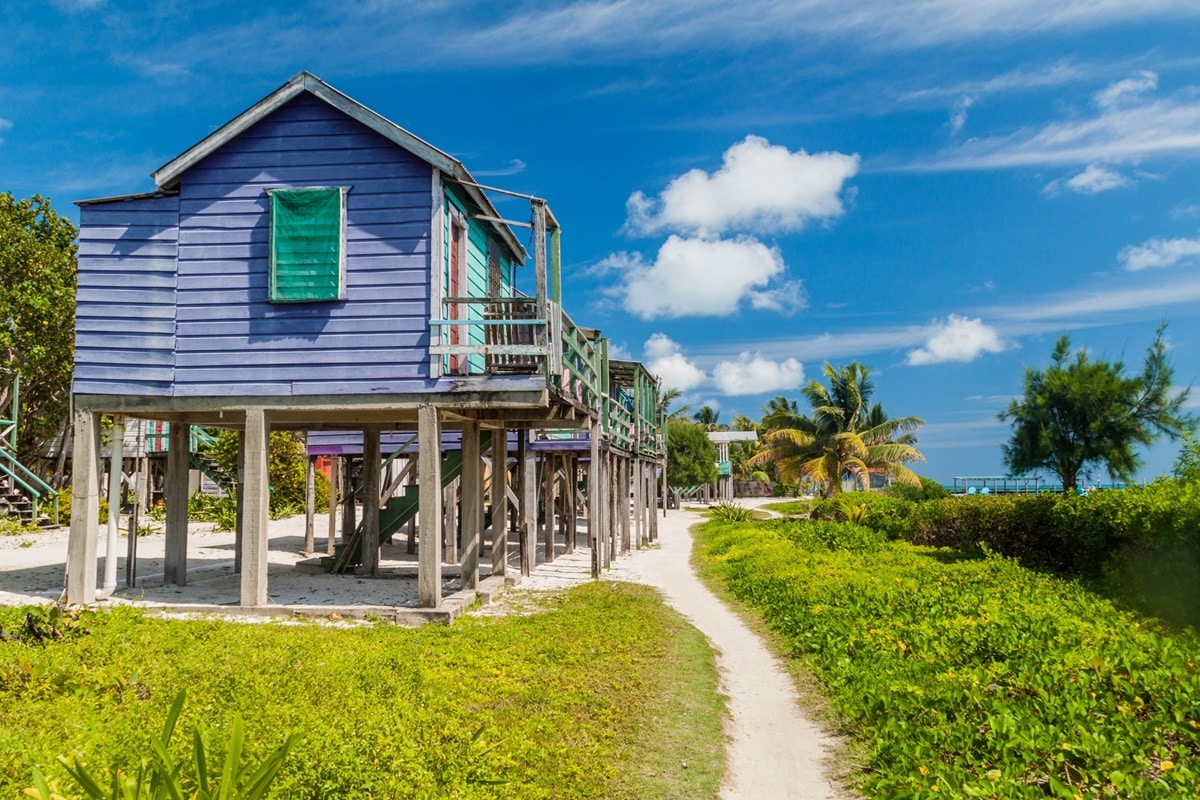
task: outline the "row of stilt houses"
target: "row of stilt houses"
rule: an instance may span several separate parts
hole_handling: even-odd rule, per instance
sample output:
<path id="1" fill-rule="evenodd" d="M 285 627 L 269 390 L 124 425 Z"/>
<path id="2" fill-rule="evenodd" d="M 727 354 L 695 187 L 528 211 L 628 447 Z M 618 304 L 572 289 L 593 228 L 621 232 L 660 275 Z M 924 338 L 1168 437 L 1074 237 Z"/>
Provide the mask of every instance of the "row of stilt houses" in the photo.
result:
<path id="1" fill-rule="evenodd" d="M 539 547 L 551 559 L 558 541 L 571 551 L 584 518 L 596 576 L 621 552 L 655 538 L 665 443 L 655 380 L 640 363 L 611 359 L 602 332 L 577 324 L 562 307 L 561 228 L 545 200 L 480 186 L 459 161 L 304 72 L 155 172 L 154 192 L 81 201 L 74 394 L 73 501 L 66 585 L 69 603 L 96 600 L 101 418 L 157 420 L 169 424 L 165 474 L 166 583 L 187 582 L 189 439 L 195 429 L 233 429 L 239 434 L 237 553 L 241 606 L 267 605 L 268 450 L 271 431 L 305 431 L 310 455 L 328 457 L 340 513 L 330 513 L 328 570 L 378 573 L 382 545 L 399 537 L 416 550 L 419 606 L 436 609 L 443 602 L 443 565 L 456 562 L 464 591 L 478 586 L 481 571 L 504 575 L 516 553 L 522 574 L 531 570 Z M 518 291 L 518 276 L 532 260 L 531 287 Z M 528 250 L 513 230 L 528 233 Z"/>

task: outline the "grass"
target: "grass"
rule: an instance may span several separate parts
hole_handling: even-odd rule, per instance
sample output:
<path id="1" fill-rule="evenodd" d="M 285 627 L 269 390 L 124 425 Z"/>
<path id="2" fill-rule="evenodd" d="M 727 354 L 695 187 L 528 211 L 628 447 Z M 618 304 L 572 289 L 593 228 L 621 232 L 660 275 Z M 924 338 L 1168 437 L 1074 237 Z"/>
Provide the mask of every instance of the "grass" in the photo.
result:
<path id="1" fill-rule="evenodd" d="M 1200 642 L 1194 632 L 1170 633 L 1147 619 L 1125 613 L 1073 583 L 1031 572 L 1011 561 L 870 539 L 858 526 L 841 542 L 826 524 L 819 535 L 801 532 L 810 523 L 780 522 L 740 524 L 707 523 L 699 528 L 698 559 L 732 594 L 760 614 L 786 652 L 816 679 L 854 738 L 853 749 L 863 757 L 857 783 L 868 796 L 895 798 L 970 797 L 1013 798 L 1194 797 L 1200 780 Z"/>
<path id="2" fill-rule="evenodd" d="M 317 625 L 247 625 L 210 620 L 164 620 L 123 608 L 57 624 L 64 637 L 41 645 L 0 638 L 0 796 L 12 796 L 29 783 L 34 765 L 67 788 L 65 771 L 54 759 L 76 754 L 97 773 L 112 764 L 136 765 L 180 688 L 189 689 L 180 729 L 202 725 L 219 740 L 236 716 L 244 718 L 252 759 L 260 759 L 291 733 L 300 734 L 274 787 L 279 797 L 566 798 L 716 797 L 721 774 L 721 714 L 713 657 L 704 639 L 645 586 L 591 583 L 550 599 L 546 610 L 527 616 L 463 619 L 451 626 L 408 630 L 382 625 L 343 629 Z M 24 611 L 0 610 L 0 628 L 10 634 L 24 629 Z"/>

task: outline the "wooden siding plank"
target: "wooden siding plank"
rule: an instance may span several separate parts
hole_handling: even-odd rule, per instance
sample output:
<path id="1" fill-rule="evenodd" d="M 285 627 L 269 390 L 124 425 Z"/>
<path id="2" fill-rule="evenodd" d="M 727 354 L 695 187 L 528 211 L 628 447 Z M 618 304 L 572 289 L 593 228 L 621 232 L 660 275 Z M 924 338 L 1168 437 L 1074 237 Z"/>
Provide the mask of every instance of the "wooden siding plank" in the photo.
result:
<path id="1" fill-rule="evenodd" d="M 217 170 L 195 174 L 189 173 L 185 201 L 218 203 L 227 199 L 251 199 L 261 196 L 267 188 L 285 188 L 293 184 L 271 177 L 256 176 L 248 178 L 239 175 L 236 181 L 228 172 Z M 402 175 L 373 174 L 355 176 L 351 188 L 352 192 L 366 194 L 390 194 L 405 196 L 412 194 L 427 197 L 428 182 Z"/>

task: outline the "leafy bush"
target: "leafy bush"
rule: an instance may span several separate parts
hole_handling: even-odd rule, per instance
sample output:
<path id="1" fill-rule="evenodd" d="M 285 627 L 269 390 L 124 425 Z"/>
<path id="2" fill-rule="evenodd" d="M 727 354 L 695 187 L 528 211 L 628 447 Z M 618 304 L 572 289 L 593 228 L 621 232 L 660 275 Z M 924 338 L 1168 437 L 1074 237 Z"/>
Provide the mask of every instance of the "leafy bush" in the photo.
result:
<path id="1" fill-rule="evenodd" d="M 953 494 L 937 481 L 925 476 L 919 476 L 920 486 L 901 483 L 895 483 L 885 488 L 882 492 L 888 496 L 912 502 L 921 502 L 931 500 L 948 498 Z"/>
<path id="2" fill-rule="evenodd" d="M 812 518 L 842 521 L 851 521 L 873 528 L 891 539 L 907 538 L 909 531 L 908 519 L 914 506 L 911 502 L 877 493 L 865 492 L 838 493 L 830 498 L 813 501 L 811 508 Z"/>
<path id="3" fill-rule="evenodd" d="M 871 528 L 850 522 L 845 523 L 821 520 L 814 521 L 774 521 L 776 530 L 781 537 L 793 542 L 806 551 L 822 550 L 827 551 L 845 550 L 856 552 L 872 552 L 879 549 L 886 540 L 882 534 Z"/>
<path id="4" fill-rule="evenodd" d="M 994 554 L 972 559 L 961 553 L 892 542 L 873 550 L 825 547 L 826 534 L 803 523 L 723 525 L 709 522 L 699 529 L 699 553 L 705 569 L 758 611 L 782 639 L 786 648 L 817 676 L 866 753 L 859 782 L 866 796 L 893 798 L 969 797 L 1009 798 L 1082 797 L 1160 798 L 1194 796 L 1200 773 L 1200 639 L 1192 632 L 1169 634 L 1071 582 L 1040 574 Z"/>
<path id="5" fill-rule="evenodd" d="M 726 522 L 744 522 L 754 519 L 754 514 L 752 510 L 736 504 L 722 502 L 711 509 L 710 514 L 712 518 Z"/>

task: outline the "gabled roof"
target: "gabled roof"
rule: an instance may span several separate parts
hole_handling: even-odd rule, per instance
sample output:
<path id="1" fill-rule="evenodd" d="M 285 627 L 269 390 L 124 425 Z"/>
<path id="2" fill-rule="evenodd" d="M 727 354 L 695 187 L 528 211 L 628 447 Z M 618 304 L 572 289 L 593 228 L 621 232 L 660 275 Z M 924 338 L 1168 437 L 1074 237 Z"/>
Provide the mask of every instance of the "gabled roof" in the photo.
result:
<path id="1" fill-rule="evenodd" d="M 488 215 L 499 219 L 500 215 L 461 162 L 387 119 L 338 91 L 307 71 L 302 71 L 272 93 L 151 174 L 159 190 L 168 191 L 176 189 L 182 176 L 187 170 L 305 91 L 335 108 L 408 151 L 462 186 L 469 196 Z M 494 228 L 509 247 L 518 262 L 523 264 L 526 255 L 523 247 L 506 225 L 492 224 Z"/>

